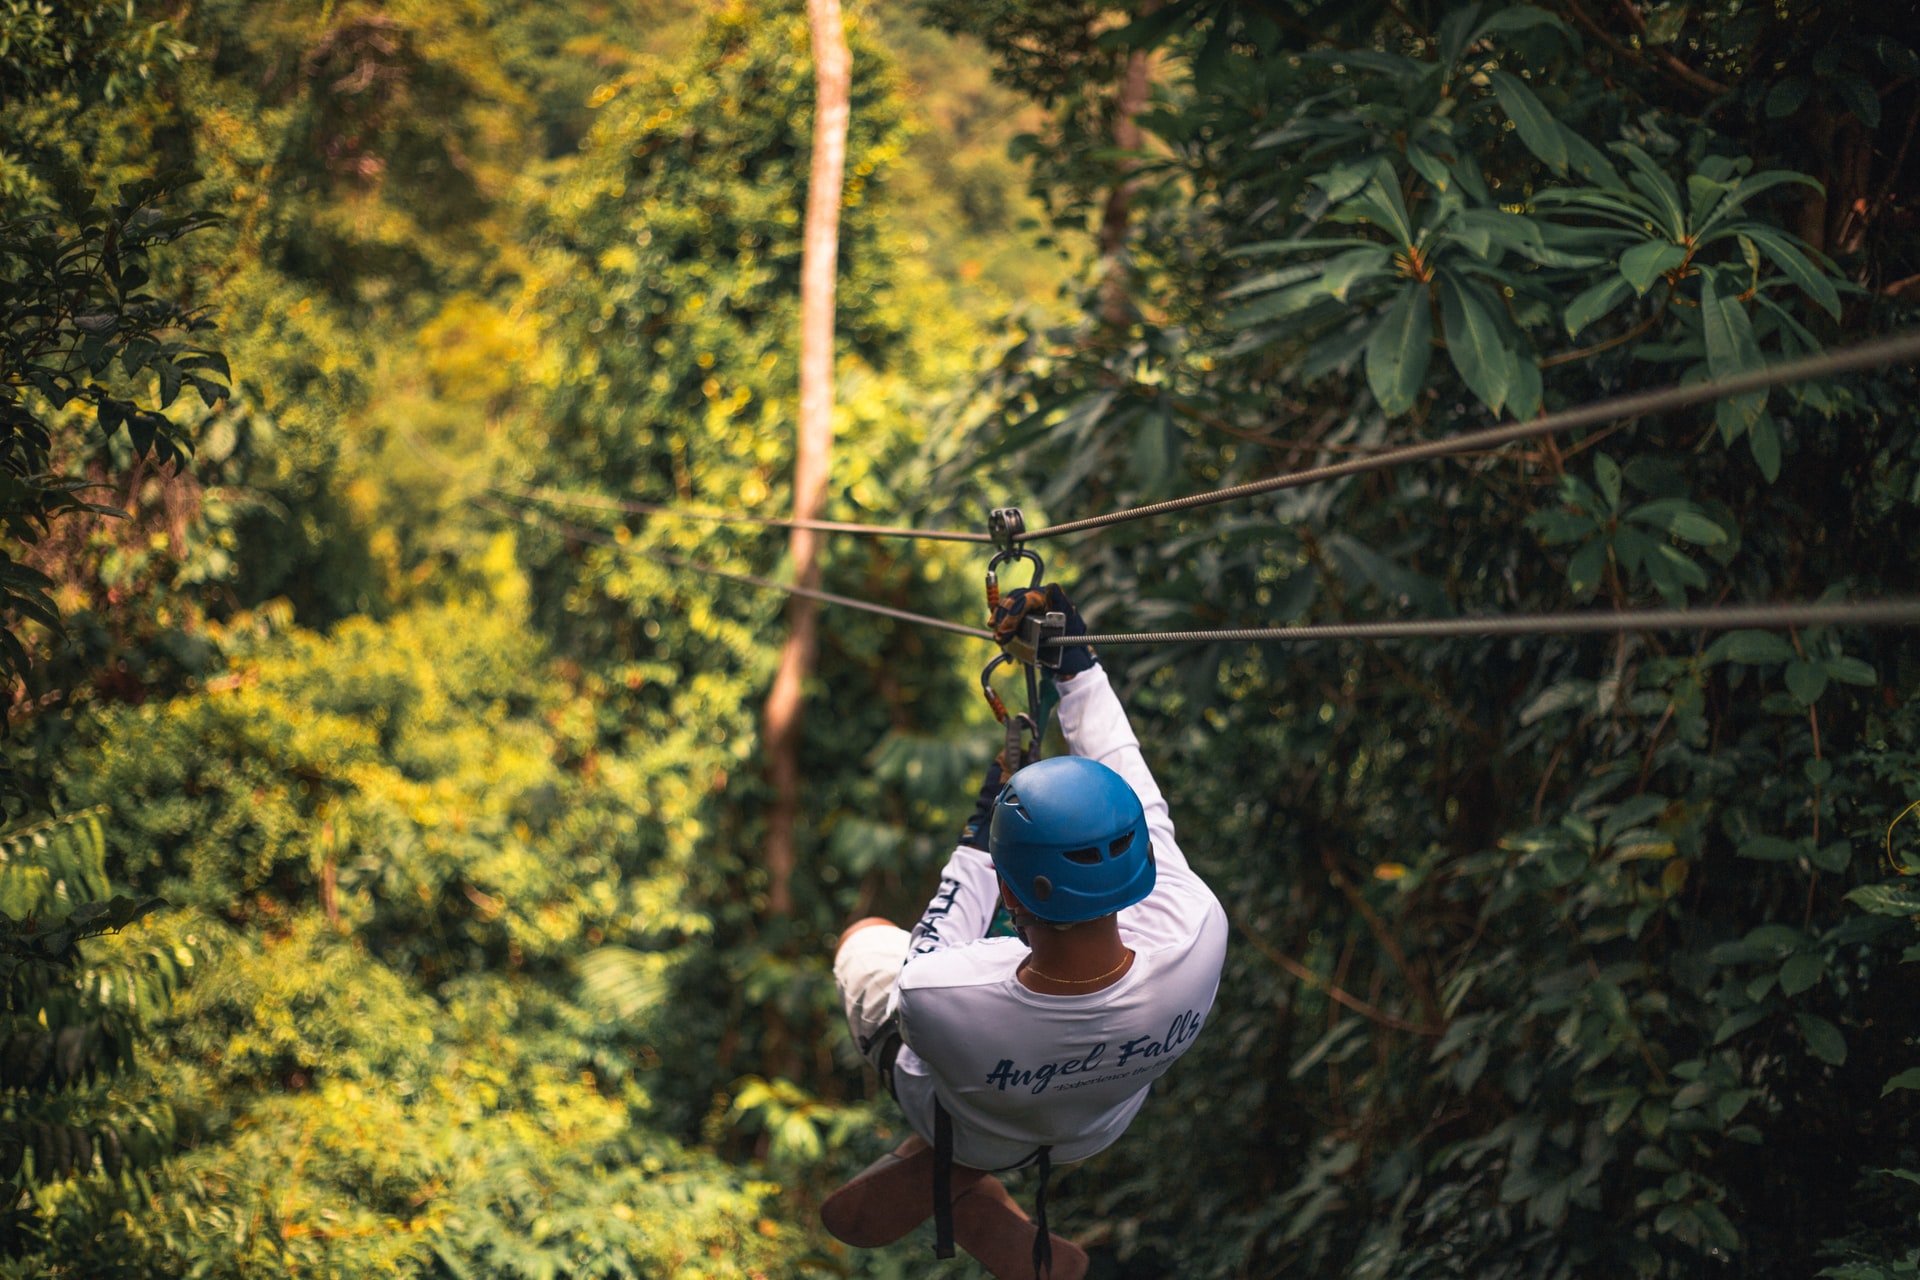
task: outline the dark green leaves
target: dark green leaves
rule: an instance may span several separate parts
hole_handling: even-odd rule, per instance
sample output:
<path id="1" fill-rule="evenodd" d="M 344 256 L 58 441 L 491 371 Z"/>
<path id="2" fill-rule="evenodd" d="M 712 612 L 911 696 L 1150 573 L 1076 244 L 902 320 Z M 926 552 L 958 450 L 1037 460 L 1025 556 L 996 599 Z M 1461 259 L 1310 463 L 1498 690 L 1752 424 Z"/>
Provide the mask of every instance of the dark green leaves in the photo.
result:
<path id="1" fill-rule="evenodd" d="M 1630 585 L 1649 584 L 1670 605 L 1684 604 L 1687 590 L 1706 587 L 1707 574 L 1693 558 L 1653 533 L 1701 546 L 1716 546 L 1728 541 L 1728 533 L 1691 502 L 1678 498 L 1659 498 L 1629 506 L 1625 504 L 1624 472 L 1606 453 L 1595 455 L 1594 472 L 1597 491 L 1569 473 L 1561 478 L 1562 507 L 1537 510 L 1527 521 L 1547 546 L 1584 542 L 1568 561 L 1567 584 L 1576 595 L 1588 595 L 1602 583 L 1608 562 L 1617 564 Z"/>
<path id="2" fill-rule="evenodd" d="M 1620 275 L 1609 275 L 1583 291 L 1569 304 L 1565 316 L 1565 327 L 1569 336 L 1576 336 L 1589 325 L 1607 314 L 1630 296 L 1631 283 Z"/>
<path id="3" fill-rule="evenodd" d="M 1648 241 L 1629 250 L 1622 255 L 1619 268 L 1622 275 L 1637 293 L 1644 294 L 1654 281 L 1683 263 L 1688 257 L 1688 251 L 1681 245 L 1660 241 Z"/>
<path id="4" fill-rule="evenodd" d="M 1489 76 L 1501 107 L 1512 121 L 1522 141 L 1532 153 L 1557 172 L 1565 173 L 1570 157 L 1562 126 L 1524 83 L 1516 77 L 1503 71 L 1494 71 Z"/>
<path id="5" fill-rule="evenodd" d="M 0 434 L 6 446 L 0 453 L 7 493 L 0 509 L 7 533 L 22 543 L 35 544 L 58 516 L 85 508 L 74 481 L 53 472 L 58 451 L 61 463 L 96 446 L 82 416 L 53 416 L 89 405 L 100 437 L 110 438 L 124 428 L 136 456 L 163 464 L 183 462 L 191 449 L 185 429 L 164 413 L 188 387 L 209 407 L 226 395 L 230 374 L 224 357 L 192 341 L 211 324 L 201 312 L 145 292 L 153 252 L 218 220 L 208 213 L 171 211 L 166 202 L 193 180 L 184 173 L 130 183 L 108 204 L 71 174 L 54 178 L 59 212 L 0 219 Z M 28 616 L 57 631 L 59 624 L 43 579 L 10 563 L 0 578 L 0 612 Z M 0 645 L 0 679 L 11 689 L 25 670 L 25 650 L 9 631 Z"/>
<path id="6" fill-rule="evenodd" d="M 1715 378 L 1725 378 L 1760 368 L 1764 364 L 1745 305 L 1716 278 L 1717 272 L 1704 273 L 1701 286 L 1701 313 L 1709 370 Z M 1747 430 L 1763 411 L 1769 394 L 1763 389 L 1725 398 L 1719 402 L 1718 416 L 1722 437 L 1729 443 Z"/>
<path id="7" fill-rule="evenodd" d="M 1405 412 L 1412 406 L 1422 387 L 1432 354 L 1431 339 L 1432 324 L 1426 286 L 1417 281 L 1408 281 L 1401 289 L 1370 338 L 1365 352 L 1368 384 L 1383 411 L 1393 416 Z"/>
<path id="8" fill-rule="evenodd" d="M 1835 1066 L 1844 1065 L 1847 1059 L 1847 1045 L 1844 1037 L 1838 1028 L 1827 1019 L 1808 1013 L 1797 1013 L 1795 1020 L 1804 1038 L 1808 1052 L 1822 1061 Z"/>
<path id="9" fill-rule="evenodd" d="M 1488 408 L 1497 413 L 1506 402 L 1511 384 L 1511 370 L 1517 357 L 1496 319 L 1493 308 L 1478 288 L 1448 271 L 1438 278 L 1447 350 L 1462 379 Z"/>

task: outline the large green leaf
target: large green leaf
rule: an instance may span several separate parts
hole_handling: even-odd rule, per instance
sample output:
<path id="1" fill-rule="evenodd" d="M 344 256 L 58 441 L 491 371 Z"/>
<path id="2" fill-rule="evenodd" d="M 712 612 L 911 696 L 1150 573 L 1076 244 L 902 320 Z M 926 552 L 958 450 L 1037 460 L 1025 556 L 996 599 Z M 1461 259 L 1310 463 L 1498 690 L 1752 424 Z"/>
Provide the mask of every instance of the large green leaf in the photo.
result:
<path id="1" fill-rule="evenodd" d="M 1479 295 L 1476 287 L 1445 270 L 1438 276 L 1445 336 L 1449 356 L 1469 388 L 1491 410 L 1498 413 L 1507 399 L 1510 373 L 1514 358 L 1493 313 Z"/>
<path id="2" fill-rule="evenodd" d="M 1512 121 L 1521 140 L 1535 156 L 1558 172 L 1564 173 L 1569 165 L 1570 158 L 1565 136 L 1559 122 L 1523 81 L 1505 71 L 1493 71 L 1489 77 L 1501 107 Z"/>
<path id="3" fill-rule="evenodd" d="M 1577 232 L 1500 209 L 1467 209 L 1456 215 L 1447 234 L 1474 249 L 1478 256 L 1487 257 L 1488 248 L 1495 246 L 1515 252 L 1540 266 L 1586 268 L 1607 262 L 1609 255 L 1604 241 L 1619 238 L 1615 232 Z M 1575 248 L 1601 251 L 1576 252 Z"/>
<path id="4" fill-rule="evenodd" d="M 1454 185 L 1454 176 L 1443 160 L 1418 145 L 1409 145 L 1406 152 L 1409 165 L 1424 178 L 1436 192 L 1444 194 Z"/>
<path id="5" fill-rule="evenodd" d="M 1569 336 L 1576 336 L 1586 327 L 1610 312 L 1631 295 L 1631 284 L 1619 274 L 1611 274 L 1582 292 L 1568 306 L 1565 317 L 1565 324 Z"/>
<path id="6" fill-rule="evenodd" d="M 1390 274 L 1391 251 L 1386 247 L 1378 244 L 1349 250 L 1330 259 L 1325 264 L 1319 287 L 1336 300 L 1345 302 L 1353 285 Z"/>
<path id="7" fill-rule="evenodd" d="M 1758 195 L 1782 185 L 1803 185 L 1818 191 L 1823 190 L 1821 184 L 1807 175 L 1792 171 L 1776 170 L 1741 179 L 1732 191 L 1715 208 L 1711 215 L 1693 229 L 1695 236 L 1703 242 L 1719 223 L 1737 213 Z"/>
<path id="8" fill-rule="evenodd" d="M 1632 285 L 1636 293 L 1644 295 L 1653 282 L 1686 261 L 1688 252 L 1684 246 L 1666 241 L 1648 241 L 1629 250 L 1620 257 L 1619 273 Z"/>
<path id="9" fill-rule="evenodd" d="M 1400 191 L 1398 177 L 1385 161 L 1380 161 L 1374 178 L 1360 192 L 1344 203 L 1343 214 L 1358 216 L 1384 229 L 1403 246 L 1413 246 L 1415 239 L 1413 224 Z"/>
<path id="10" fill-rule="evenodd" d="M 1230 300 L 1261 293 L 1314 278 L 1322 274 L 1326 268 L 1326 262 L 1310 262 L 1263 273 L 1226 290 L 1219 295 L 1222 300 Z"/>
<path id="11" fill-rule="evenodd" d="M 1716 281 L 1716 272 L 1706 271 L 1701 274 L 1701 313 L 1710 374 L 1718 380 L 1760 368 L 1764 364 L 1745 305 Z M 1767 400 L 1767 390 L 1759 389 L 1720 401 L 1744 425 L 1750 427 L 1763 411 Z"/>
<path id="12" fill-rule="evenodd" d="M 1627 159 L 1631 170 L 1628 181 L 1654 204 L 1661 214 L 1662 229 L 1670 240 L 1679 241 L 1687 236 L 1688 228 L 1678 189 L 1662 168 L 1640 148 L 1629 143 L 1615 143 L 1613 149 Z"/>
<path id="13" fill-rule="evenodd" d="M 1366 365 L 1369 387 L 1382 408 L 1389 416 L 1404 413 L 1413 405 L 1422 386 L 1432 353 L 1432 324 L 1426 284 L 1412 280 L 1404 286 L 1368 340 Z"/>
<path id="14" fill-rule="evenodd" d="M 1835 1066 L 1844 1065 L 1847 1058 L 1847 1046 L 1843 1035 L 1833 1023 L 1816 1015 L 1804 1013 L 1794 1015 L 1806 1041 L 1809 1052 L 1821 1060 Z"/>
<path id="15" fill-rule="evenodd" d="M 1833 279 L 1820 269 L 1784 234 L 1750 223 L 1742 223 L 1737 231 L 1764 252 L 1784 274 L 1836 320 L 1840 319 L 1841 309 L 1839 294 Z"/>
<path id="16" fill-rule="evenodd" d="M 1727 633 L 1709 645 L 1703 656 L 1703 662 L 1709 665 L 1723 661 L 1730 661 L 1753 665 L 1788 662 L 1797 656 L 1788 641 L 1773 632 L 1758 630 L 1740 630 Z"/>
<path id="17" fill-rule="evenodd" d="M 1781 463 L 1780 444 L 1777 426 L 1771 413 L 1761 412 L 1753 418 L 1747 429 L 1747 437 L 1750 451 L 1764 478 L 1770 483 L 1778 479 Z"/>
<path id="18" fill-rule="evenodd" d="M 1295 285 L 1262 295 L 1227 312 L 1221 319 L 1222 326 L 1230 329 L 1240 328 L 1296 314 L 1323 300 L 1327 294 L 1321 280 L 1315 279 L 1309 282 Z"/>

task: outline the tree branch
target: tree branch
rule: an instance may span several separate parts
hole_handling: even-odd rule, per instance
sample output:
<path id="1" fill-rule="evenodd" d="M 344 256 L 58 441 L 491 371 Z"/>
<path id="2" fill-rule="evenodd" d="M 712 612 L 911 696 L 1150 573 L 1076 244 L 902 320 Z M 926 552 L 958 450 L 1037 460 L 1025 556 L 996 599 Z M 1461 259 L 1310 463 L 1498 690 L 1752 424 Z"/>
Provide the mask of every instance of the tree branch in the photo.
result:
<path id="1" fill-rule="evenodd" d="M 1234 923 L 1262 955 L 1291 976 L 1321 992 L 1337 1003 L 1373 1021 L 1393 1029 L 1419 1035 L 1439 1036 L 1445 1028 L 1417 1024 L 1381 1010 L 1322 978 L 1307 966 L 1287 955 L 1252 930 L 1244 918 L 1237 911 L 1233 916 Z"/>
<path id="2" fill-rule="evenodd" d="M 1557 0 L 1564 11 L 1620 58 L 1637 63 L 1650 71 L 1661 72 L 1696 92 L 1715 98 L 1729 92 L 1730 88 L 1688 66 L 1674 55 L 1663 50 L 1653 54 L 1651 63 L 1647 53 L 1634 50 L 1618 41 L 1601 27 L 1580 5 L 1577 0 Z"/>

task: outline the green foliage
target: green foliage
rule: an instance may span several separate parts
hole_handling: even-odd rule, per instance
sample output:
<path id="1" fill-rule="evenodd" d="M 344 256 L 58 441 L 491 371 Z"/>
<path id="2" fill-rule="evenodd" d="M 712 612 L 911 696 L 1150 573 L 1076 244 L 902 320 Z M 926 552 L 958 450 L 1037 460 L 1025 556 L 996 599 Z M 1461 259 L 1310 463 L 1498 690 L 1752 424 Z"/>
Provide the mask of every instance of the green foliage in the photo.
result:
<path id="1" fill-rule="evenodd" d="M 156 432 L 192 434 L 197 475 L 154 481 L 123 442 L 83 460 L 48 448 L 51 480 L 113 484 L 133 520 L 69 511 L 28 558 L 75 640 L 43 667 L 11 762 L 100 827 L 68 826 L 0 866 L 0 895 L 38 916 L 10 956 L 47 979 L 10 1009 L 23 1054 L 53 1045 L 44 1087 L 7 1084 L 8 1117 L 64 1173 L 75 1132 L 125 1134 L 135 1168 L 23 1183 L 8 1274 L 907 1275 L 924 1242 L 848 1257 L 808 1226 L 820 1191 L 898 1139 L 884 1105 L 861 1106 L 825 963 L 847 915 L 917 908 L 992 741 L 964 645 L 877 618 L 827 613 L 808 723 L 795 912 L 767 916 L 755 721 L 782 628 L 779 597 L 693 575 L 677 559 L 780 574 L 778 535 L 574 511 L 602 546 L 503 496 L 531 482 L 625 498 L 783 512 L 790 470 L 798 274 L 813 102 L 800 4 L 209 3 L 158 25 L 121 6 L 5 9 L 3 198 L 80 244 L 27 157 L 117 191 L 192 159 L 196 200 L 227 215 L 146 255 L 151 297 L 218 309 L 231 395 L 176 398 Z M 1113 1154 L 1061 1180 L 1055 1217 L 1138 1274 L 1289 1276 L 1911 1274 L 1913 1147 L 1904 882 L 1876 883 L 1874 842 L 1912 794 L 1916 656 L 1903 636 L 1813 632 L 1111 653 L 1193 853 L 1235 911 L 1237 935 L 1213 1028 Z M 955 37 L 914 30 L 904 4 L 850 10 L 856 92 L 843 223 L 833 517 L 964 524 L 1018 493 L 1037 517 L 1078 515 L 1815 349 L 1900 318 L 1870 292 L 1919 269 L 1886 168 L 1913 100 L 1898 14 L 1647 5 L 1631 46 L 1527 6 L 1344 6 L 1307 12 L 1213 0 L 1111 8 L 1049 2 L 924 5 Z M 1595 431 L 1586 437 L 1119 530 L 1053 555 L 1096 626 L 1174 626 L 1886 592 L 1909 584 L 1920 460 L 1911 373 L 1896 369 Z M 946 547 L 830 542 L 828 587 L 958 619 L 978 611 L 978 556 Z M 1048 249 L 1009 245 L 1022 209 L 994 140 L 1013 128 L 1059 245 L 1086 245 L 1114 206 L 1132 223 L 1078 324 L 1041 328 Z M 1133 49 L 1151 49 L 1145 145 L 1117 150 L 1113 100 Z M 144 1051 L 59 1076 L 59 1035 L 91 1019 Z M 167 390 L 140 350 L 97 380 L 146 412 Z M 67 931 L 125 916 L 157 893 L 177 907 L 69 948 Z M 1043 110 L 989 88 L 969 37 Z M 953 388 L 982 349 L 996 362 L 970 402 Z M 987 302 L 1029 317 L 990 339 Z"/>
<path id="2" fill-rule="evenodd" d="M 136 5 L 118 0 L 79 0 L 57 6 L 33 0 L 7 0 L 0 8 L 0 102 L 12 104 L 58 86 L 79 86 L 111 103 L 143 88 L 156 71 L 155 63 L 177 62 L 194 51 L 171 34 L 176 24 L 170 20 L 142 22 Z"/>
<path id="3" fill-rule="evenodd" d="M 161 248 L 213 223 L 205 211 L 170 212 L 163 206 L 184 181 L 176 176 L 128 183 L 106 206 L 72 174 L 65 174 L 53 186 L 55 209 L 44 213 L 7 210 L 0 222 L 0 415 L 0 468 L 7 478 L 0 499 L 0 525 L 13 542 L 31 546 L 45 538 L 52 520 L 77 511 L 113 511 L 83 498 L 88 482 L 62 473 L 72 456 L 107 450 L 123 427 L 134 458 L 165 465 L 181 463 L 190 448 L 187 431 L 165 413 L 185 388 L 197 392 L 209 410 L 226 394 L 226 357 L 189 339 L 212 326 L 203 313 L 149 290 L 151 257 Z M 36 622 L 57 635 L 63 628 L 47 574 L 0 553 L 0 611 Z M 0 631 L 0 683 L 11 693 L 30 665 L 26 647 L 11 625 Z M 87 432 L 82 408 L 90 410 L 99 436 Z"/>
<path id="4" fill-rule="evenodd" d="M 48 1217 L 75 1178 L 93 1183 L 95 1191 L 111 1196 L 132 1185 L 133 1170 L 156 1163 L 170 1138 L 170 1110 L 145 1093 L 133 1049 L 168 1006 L 183 971 L 195 963 L 194 939 L 155 937 L 145 929 L 100 942 L 101 936 L 127 930 L 163 903 L 111 893 L 105 872 L 106 846 L 97 813 L 81 812 L 0 833 L 0 986 L 5 996 L 0 1025 L 0 1195 L 8 1205 L 0 1227 L 0 1254 L 10 1260 L 31 1254 L 44 1240 Z"/>
<path id="5" fill-rule="evenodd" d="M 1882 1086 L 1908 1064 L 1895 940 L 1845 896 L 1872 873 L 1865 842 L 1912 777 L 1897 748 L 1920 668 L 1907 636 L 1816 631 L 1420 645 L 1219 646 L 1102 657 L 1122 677 L 1190 850 L 1233 908 L 1238 935 L 1208 1037 L 1085 1190 L 1137 1267 L 1185 1275 L 1693 1275 L 1724 1260 L 1752 1275 L 1817 1271 L 1826 1237 L 1887 1259 L 1913 1217 L 1882 1178 L 1862 1202 L 1843 1192 L 1868 1168 L 1911 1165 L 1913 1127 Z M 1079 328 L 1024 332 L 981 392 L 990 417 L 966 462 L 1006 474 L 1051 521 L 1274 474 L 1621 392 L 1740 371 L 1901 320 L 1862 295 L 1869 250 L 1821 221 L 1825 156 L 1699 100 L 1649 62 L 1527 6 L 1348 7 L 1302 15 L 1199 0 L 1141 15 L 1113 43 L 1157 48 L 1156 94 L 1124 272 L 1130 327 L 1092 296 Z M 1422 614 L 1549 612 L 1594 595 L 1609 603 L 1898 593 L 1908 585 L 1917 436 L 1904 369 L 1595 430 L 1545 447 L 1369 476 L 1106 531 L 1071 551 L 1095 629 L 1201 628 Z M 1088 146 L 1092 107 L 1035 144 L 1057 217 L 1084 223 L 1124 171 Z M 1759 29 L 1730 13 L 1653 6 L 1648 20 L 1688 23 L 1687 61 L 1729 80 Z M 975 27 L 1002 48 L 1047 29 L 1061 6 L 997 7 Z M 1766 37 L 1803 53 L 1843 39 L 1785 20 Z M 1871 254 L 1906 261 L 1911 235 L 1875 222 Z M 1765 74 L 1744 71 L 1728 102 L 1764 99 Z M 1112 93 L 1097 67 L 1075 87 L 1096 105 Z"/>

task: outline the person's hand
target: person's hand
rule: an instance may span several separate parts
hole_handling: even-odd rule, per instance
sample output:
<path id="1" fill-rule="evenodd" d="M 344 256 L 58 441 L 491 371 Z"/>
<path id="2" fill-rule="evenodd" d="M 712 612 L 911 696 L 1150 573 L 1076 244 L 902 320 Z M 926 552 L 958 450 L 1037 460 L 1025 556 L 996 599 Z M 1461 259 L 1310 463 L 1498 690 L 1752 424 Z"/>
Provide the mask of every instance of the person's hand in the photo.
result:
<path id="1" fill-rule="evenodd" d="M 1066 622 L 1065 635 L 1082 636 L 1087 634 L 1086 625 L 1064 590 L 1055 582 L 1005 593 L 991 617 L 990 626 L 997 642 L 1003 646 L 1016 635 L 1022 623 L 1029 614 L 1037 616 L 1050 612 L 1063 613 Z M 1096 664 L 1098 658 L 1086 644 L 1059 647 L 1058 675 L 1069 679 Z"/>

